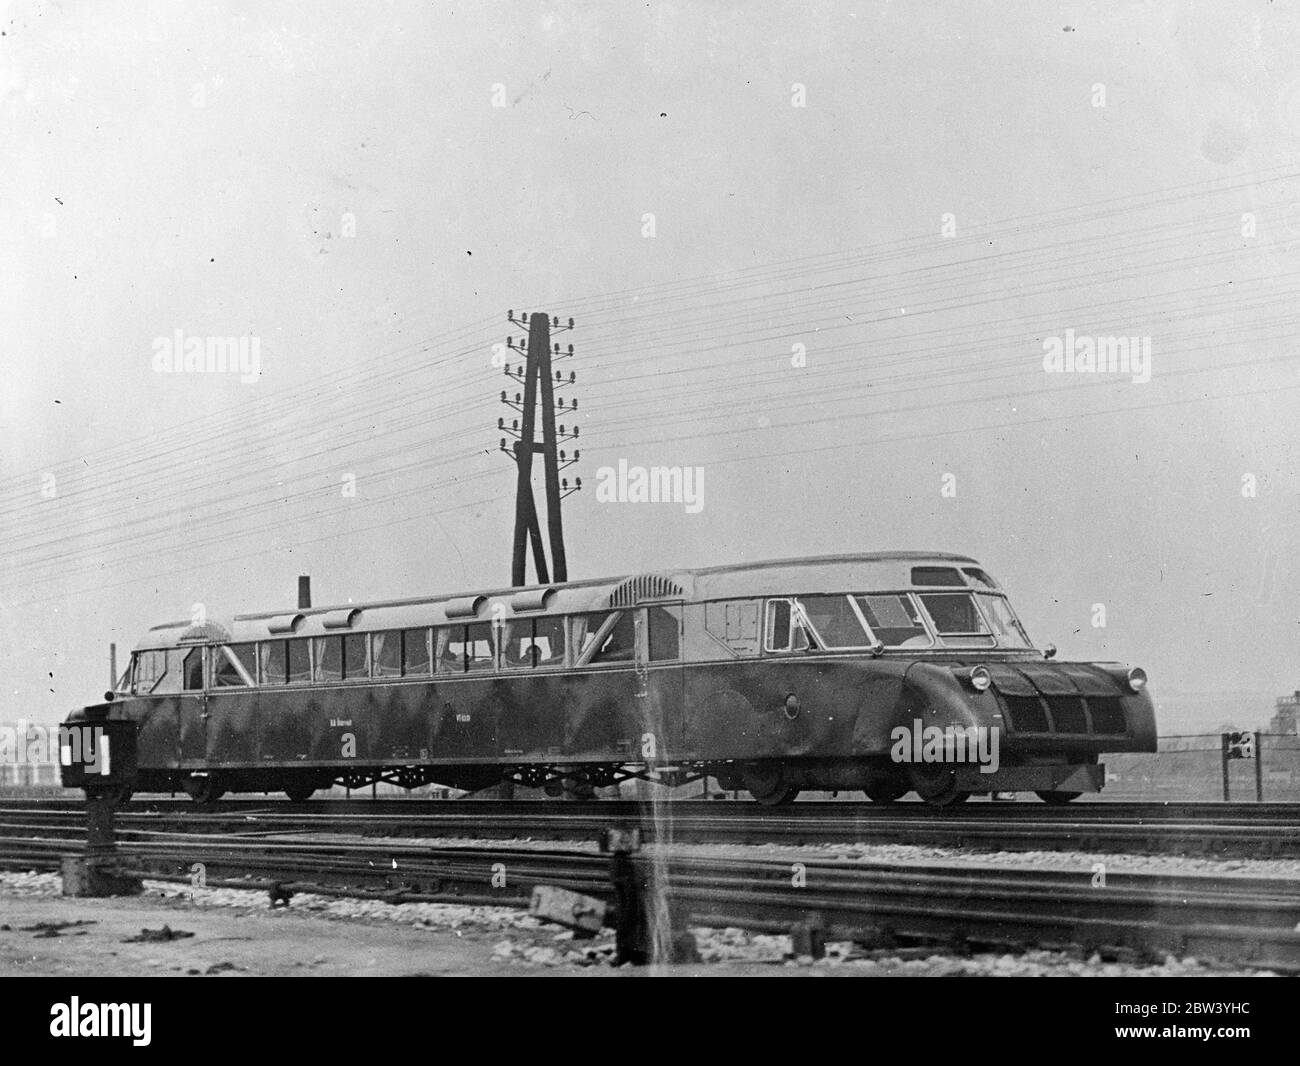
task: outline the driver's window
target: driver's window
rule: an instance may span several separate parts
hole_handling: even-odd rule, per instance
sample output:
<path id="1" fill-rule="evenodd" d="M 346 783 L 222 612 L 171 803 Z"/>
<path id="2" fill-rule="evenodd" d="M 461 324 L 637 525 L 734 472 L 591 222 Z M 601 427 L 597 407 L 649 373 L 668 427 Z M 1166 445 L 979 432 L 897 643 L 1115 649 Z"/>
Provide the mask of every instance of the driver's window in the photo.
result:
<path id="1" fill-rule="evenodd" d="M 765 647 L 768 652 L 789 651 L 791 644 L 791 629 L 792 605 L 789 600 L 770 600 L 767 604 L 767 610 L 765 632 Z"/>
<path id="2" fill-rule="evenodd" d="M 186 654 L 183 663 L 183 689 L 187 691 L 203 690 L 203 647 L 194 647 Z"/>
<path id="3" fill-rule="evenodd" d="M 791 599 L 768 600 L 765 629 L 765 649 L 770 652 L 808 651 L 812 644 L 810 636 L 802 620 L 802 611 Z"/>

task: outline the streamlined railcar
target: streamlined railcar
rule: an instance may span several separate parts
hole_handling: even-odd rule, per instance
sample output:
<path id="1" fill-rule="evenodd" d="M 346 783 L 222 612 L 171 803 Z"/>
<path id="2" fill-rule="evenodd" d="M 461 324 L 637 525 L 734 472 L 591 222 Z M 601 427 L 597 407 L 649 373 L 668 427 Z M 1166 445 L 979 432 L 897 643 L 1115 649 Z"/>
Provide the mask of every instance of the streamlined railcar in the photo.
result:
<path id="1" fill-rule="evenodd" d="M 1102 753 L 1156 750 L 1156 719 L 1143 672 L 1117 663 L 1059 662 L 1033 646 L 1001 587 L 974 559 L 954 554 L 896 552 L 782 560 L 455 595 L 243 615 L 228 624 L 179 622 L 153 627 L 139 644 L 111 700 L 75 712 L 69 721 L 122 717 L 137 723 L 138 791 L 184 791 L 204 803 L 228 793 L 282 791 L 298 802 L 335 783 L 359 788 L 374 781 L 476 790 L 506 782 L 549 789 L 590 790 L 635 778 L 677 786 L 706 776 L 768 804 L 788 803 L 802 790 L 859 790 L 878 803 L 915 793 L 932 805 L 946 805 L 979 793 L 1029 791 L 1054 804 L 1103 788 Z"/>

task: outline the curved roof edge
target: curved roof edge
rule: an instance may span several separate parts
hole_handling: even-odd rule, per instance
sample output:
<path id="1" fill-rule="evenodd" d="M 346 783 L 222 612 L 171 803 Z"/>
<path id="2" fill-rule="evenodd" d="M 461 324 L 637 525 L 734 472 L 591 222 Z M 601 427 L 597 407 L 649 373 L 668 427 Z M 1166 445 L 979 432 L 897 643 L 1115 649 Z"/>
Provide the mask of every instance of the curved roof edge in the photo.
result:
<path id="1" fill-rule="evenodd" d="M 288 613 L 301 617 L 302 623 L 293 627 L 295 636 L 317 636 L 342 630 L 326 626 L 324 620 L 345 611 L 356 620 L 353 631 L 436 625 L 501 617 L 536 617 L 540 611 L 559 614 L 604 610 L 624 603 L 626 588 L 649 576 L 667 579 L 680 588 L 682 598 L 692 600 L 830 591 L 865 591 L 871 588 L 900 588 L 910 586 L 909 563 L 980 564 L 969 556 L 942 552 L 896 551 L 773 559 L 697 568 L 660 568 L 652 572 L 521 587 L 509 586 L 399 599 L 325 605 Z M 236 615 L 231 627 L 233 642 L 267 639 L 272 635 L 272 622 L 286 617 L 286 608 Z M 189 621 L 152 627 L 137 649 L 174 646 Z M 533 592 L 545 599 L 544 607 L 531 605 Z M 472 618 L 464 609 L 470 602 L 476 606 Z"/>

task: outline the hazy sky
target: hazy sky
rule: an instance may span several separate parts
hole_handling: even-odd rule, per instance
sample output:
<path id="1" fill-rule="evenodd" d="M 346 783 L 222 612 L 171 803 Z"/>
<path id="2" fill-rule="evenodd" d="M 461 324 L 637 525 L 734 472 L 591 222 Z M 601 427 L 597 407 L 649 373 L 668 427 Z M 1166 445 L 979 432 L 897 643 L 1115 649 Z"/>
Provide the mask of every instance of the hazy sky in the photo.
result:
<path id="1" fill-rule="evenodd" d="M 9 3 L 0 22 L 0 544 L 0 718 L 55 719 L 105 689 L 109 641 L 124 652 L 155 622 L 292 605 L 296 574 L 311 572 L 318 604 L 508 584 L 514 468 L 496 449 L 503 377 L 491 348 L 511 333 L 507 308 L 572 316 L 578 386 L 582 490 L 564 504 L 572 577 L 807 554 L 918 548 L 972 553 L 1004 582 L 1034 638 L 1069 658 L 1131 661 L 1148 668 L 1166 732 L 1219 724 L 1223 705 L 1262 721 L 1273 696 L 1300 687 L 1295 426 L 1300 409 L 1296 306 L 1300 269 L 1300 22 L 1271 4 L 646 4 L 149 4 Z M 597 470 L 619 461 L 704 468 L 704 508 L 596 501 Z M 257 337 L 261 377 L 154 371 L 155 339 L 181 335 Z M 1150 376 L 1045 372 L 1044 341 L 1074 336 L 1150 338 Z"/>

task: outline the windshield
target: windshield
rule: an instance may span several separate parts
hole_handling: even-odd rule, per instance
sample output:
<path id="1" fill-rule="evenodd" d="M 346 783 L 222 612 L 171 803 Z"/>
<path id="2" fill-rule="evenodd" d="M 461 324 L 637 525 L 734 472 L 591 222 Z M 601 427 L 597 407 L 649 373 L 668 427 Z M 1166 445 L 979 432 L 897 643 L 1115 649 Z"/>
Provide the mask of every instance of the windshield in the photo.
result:
<path id="1" fill-rule="evenodd" d="M 890 648 L 946 647 L 950 648 L 995 647 L 1023 649 L 1032 647 L 1009 604 L 1001 593 L 960 591 L 808 595 L 798 597 L 796 618 L 790 619 L 788 600 L 770 602 L 768 650 L 789 649 L 793 644 L 784 634 L 802 620 L 810 629 L 814 648 L 836 650 L 869 648 L 875 640 Z M 777 630 L 783 635 L 780 643 L 773 638 Z M 778 614 L 783 605 L 786 613 Z"/>
<path id="2" fill-rule="evenodd" d="M 1000 595 L 979 594 L 978 600 L 996 636 L 998 645 L 1003 647 L 1024 648 L 1032 647 L 1027 636 L 1006 599 Z"/>
<path id="3" fill-rule="evenodd" d="M 906 647 L 929 646 L 932 642 L 920 617 L 920 612 L 909 596 L 900 594 L 869 594 L 855 597 L 873 634 L 887 646 L 901 646 Z"/>
<path id="4" fill-rule="evenodd" d="M 977 607 L 973 594 L 966 592 L 919 593 L 918 597 L 934 625 L 935 631 L 947 646 L 993 646 L 995 642 L 992 632 Z"/>

